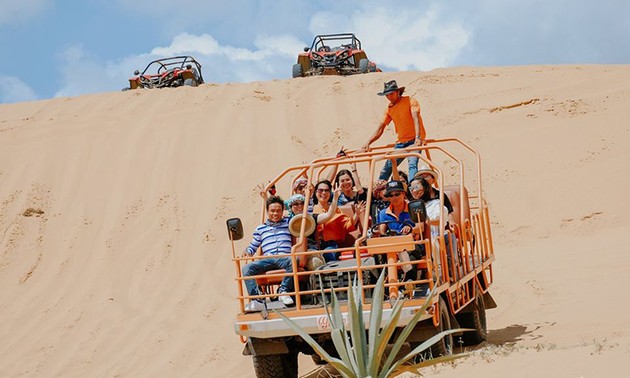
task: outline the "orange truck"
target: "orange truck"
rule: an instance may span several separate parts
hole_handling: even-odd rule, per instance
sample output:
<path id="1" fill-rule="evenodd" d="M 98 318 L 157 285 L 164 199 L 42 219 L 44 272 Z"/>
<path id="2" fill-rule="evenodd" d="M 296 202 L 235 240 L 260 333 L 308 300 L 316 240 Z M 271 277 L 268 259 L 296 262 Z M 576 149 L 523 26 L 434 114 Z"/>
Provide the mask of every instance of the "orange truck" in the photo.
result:
<path id="1" fill-rule="evenodd" d="M 310 163 L 287 168 L 269 183 L 261 195 L 267 197 L 267 190 L 273 186 L 285 197 L 290 196 L 294 180 L 304 177 L 308 180 L 306 198 L 313 196 L 314 184 L 325 177 L 326 172 L 343 168 L 349 165 L 355 166 L 364 179 L 368 177 L 366 209 L 359 214 L 360 226 L 337 249 L 325 251 L 335 253 L 339 258 L 313 270 L 306 270 L 304 262 L 311 256 L 320 256 L 322 251 L 307 247 L 307 237 L 317 226 L 305 205 L 303 214 L 295 215 L 288 225 L 295 239 L 290 253 L 283 256 L 291 259 L 292 271 L 272 270 L 259 275 L 243 277 L 243 266 L 250 261 L 275 257 L 257 254 L 243 257 L 235 244 L 245 236 L 240 218 L 232 218 L 226 221 L 232 248 L 240 308 L 234 324 L 235 331 L 245 345 L 243 354 L 251 356 L 257 378 L 278 377 L 297 377 L 299 353 L 311 355 L 316 363 L 325 363 L 295 331 L 278 316 L 278 311 L 293 320 L 331 354 L 335 355 L 326 308 L 332 289 L 343 304 L 353 279 L 363 282 L 362 297 L 365 323 L 367 327 L 375 280 L 382 271 L 386 271 L 386 296 L 382 316 L 384 325 L 391 316 L 391 300 L 404 299 L 404 308 L 398 324 L 401 331 L 428 299 L 431 305 L 406 340 L 413 347 L 442 331 L 454 328 L 464 328 L 472 330 L 447 336 L 431 348 L 432 356 L 447 355 L 453 352 L 454 340 L 469 345 L 481 343 L 487 338 L 486 309 L 497 307 L 489 291 L 493 281 L 494 252 L 488 203 L 483 193 L 480 153 L 457 138 L 427 140 L 425 145 L 396 149 L 391 144 L 366 150 L 347 151 L 335 157 L 318 159 Z M 396 180 L 398 169 L 395 160 L 415 155 L 434 175 L 434 186 L 439 189 L 438 203 L 431 204 L 420 199 L 407 201 L 411 219 L 419 233 L 411 234 L 382 233 L 375 208 L 378 203 L 373 192 L 376 176 L 386 159 L 392 159 Z M 439 211 L 439 215 L 431 217 L 427 210 L 431 205 L 443 206 L 447 197 L 450 201 L 453 212 Z M 289 293 L 277 293 L 280 282 L 284 276 L 292 276 L 294 289 Z M 259 295 L 249 295 L 244 284 L 246 279 L 255 280 L 259 289 Z M 256 299 L 263 305 L 257 312 L 247 312 L 247 303 Z M 411 280 L 402 278 L 411 265 L 418 273 Z M 288 306 L 277 298 L 282 295 L 290 295 L 295 304 Z M 266 221 L 266 206 L 263 198 L 261 209 L 261 221 Z M 341 206 L 339 211 L 352 215 L 353 208 Z M 411 251 L 421 251 L 420 258 L 409 259 Z M 429 297 L 428 292 L 434 290 L 439 294 Z"/>

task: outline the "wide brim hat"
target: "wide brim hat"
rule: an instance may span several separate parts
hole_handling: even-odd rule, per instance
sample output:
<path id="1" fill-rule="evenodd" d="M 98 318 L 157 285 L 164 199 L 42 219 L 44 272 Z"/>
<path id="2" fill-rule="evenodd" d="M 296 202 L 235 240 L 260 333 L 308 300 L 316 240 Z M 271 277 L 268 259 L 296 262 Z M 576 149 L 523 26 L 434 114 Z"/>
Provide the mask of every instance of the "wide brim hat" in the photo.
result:
<path id="1" fill-rule="evenodd" d="M 427 174 L 427 173 L 433 176 L 434 179 L 437 179 L 437 173 L 431 168 L 427 166 L 423 166 L 419 168 L 415 174 L 413 179 L 417 179 L 417 178 L 421 177 L 422 174 Z"/>
<path id="2" fill-rule="evenodd" d="M 296 237 L 300 236 L 301 221 L 304 217 L 306 218 L 305 233 L 304 235 L 310 235 L 315 231 L 316 223 L 315 219 L 309 213 L 305 216 L 302 214 L 298 214 L 293 216 L 289 222 L 289 230 L 292 235 Z"/>
<path id="3" fill-rule="evenodd" d="M 397 83 L 395 80 L 391 80 L 391 81 L 384 83 L 384 87 L 383 91 L 378 93 L 379 96 L 384 96 L 386 95 L 397 91 L 402 94 L 404 92 L 405 88 L 406 87 L 398 87 Z"/>

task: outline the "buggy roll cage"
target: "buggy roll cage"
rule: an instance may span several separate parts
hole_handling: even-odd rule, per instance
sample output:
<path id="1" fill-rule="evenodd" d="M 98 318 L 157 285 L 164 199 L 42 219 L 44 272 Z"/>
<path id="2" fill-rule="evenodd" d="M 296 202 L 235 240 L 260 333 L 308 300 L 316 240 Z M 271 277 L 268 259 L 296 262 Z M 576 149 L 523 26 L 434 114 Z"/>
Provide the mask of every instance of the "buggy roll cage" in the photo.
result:
<path id="1" fill-rule="evenodd" d="M 360 40 L 356 37 L 354 33 L 338 33 L 340 34 L 335 34 L 319 35 L 315 36 L 310 48 L 305 48 L 305 51 L 312 51 L 317 52 L 320 47 L 329 46 L 326 42 L 335 41 L 348 41 L 351 43 L 344 43 L 340 45 L 343 46 L 347 45 L 353 49 L 357 50 L 361 50 L 361 44 Z"/>
<path id="2" fill-rule="evenodd" d="M 175 69 L 186 70 L 188 65 L 191 65 L 191 68 L 195 68 L 199 77 L 199 82 L 203 84 L 203 79 L 201 71 L 201 64 L 197 61 L 191 56 L 176 56 L 174 57 L 164 58 L 155 60 L 150 62 L 142 72 L 140 76 L 145 76 L 153 64 L 158 65 L 157 74 L 159 75 L 164 73 L 170 70 Z"/>

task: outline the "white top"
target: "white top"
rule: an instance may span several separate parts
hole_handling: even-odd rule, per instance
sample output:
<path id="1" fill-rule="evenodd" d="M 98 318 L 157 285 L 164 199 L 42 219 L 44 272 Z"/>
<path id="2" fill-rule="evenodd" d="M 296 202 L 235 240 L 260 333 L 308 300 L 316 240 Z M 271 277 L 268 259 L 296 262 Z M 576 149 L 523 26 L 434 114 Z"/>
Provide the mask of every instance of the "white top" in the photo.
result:
<path id="1" fill-rule="evenodd" d="M 439 221 L 440 217 L 440 203 L 439 199 L 434 199 L 425 203 L 425 207 L 427 211 L 427 215 L 430 220 L 433 221 Z M 439 224 L 435 225 L 432 222 L 431 227 L 431 234 L 433 238 L 437 237 L 441 235 L 439 228 Z M 442 206 L 442 216 L 445 222 L 447 221 L 448 209 L 444 206 Z"/>

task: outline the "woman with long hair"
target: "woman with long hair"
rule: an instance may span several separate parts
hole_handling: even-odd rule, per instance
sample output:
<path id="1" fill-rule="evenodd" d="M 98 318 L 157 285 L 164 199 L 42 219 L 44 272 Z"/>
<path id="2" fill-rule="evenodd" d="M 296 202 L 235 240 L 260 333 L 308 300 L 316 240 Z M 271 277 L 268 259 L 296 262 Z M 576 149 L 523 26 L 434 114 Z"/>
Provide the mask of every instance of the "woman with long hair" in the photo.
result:
<path id="1" fill-rule="evenodd" d="M 325 250 L 337 249 L 344 244 L 349 233 L 355 231 L 365 207 L 365 202 L 360 202 L 355 206 L 355 211 L 352 217 L 348 217 L 337 208 L 335 213 L 327 222 L 318 225 L 318 235 L 320 239 L 320 249 Z M 331 197 L 332 185 L 329 180 L 321 180 L 315 186 L 315 191 L 313 199 L 314 204 L 313 213 L 318 214 L 327 213 L 331 205 L 330 202 Z M 337 254 L 332 252 L 323 253 L 326 261 L 332 261 L 337 259 Z"/>
<path id="2" fill-rule="evenodd" d="M 351 170 L 344 169 L 339 171 L 336 175 L 334 180 L 335 186 L 341 188 L 341 193 L 337 205 L 342 206 L 350 203 L 355 204 L 361 201 L 365 201 L 367 198 L 367 189 L 362 187 L 357 171 L 356 164 L 352 162 L 351 166 Z"/>

